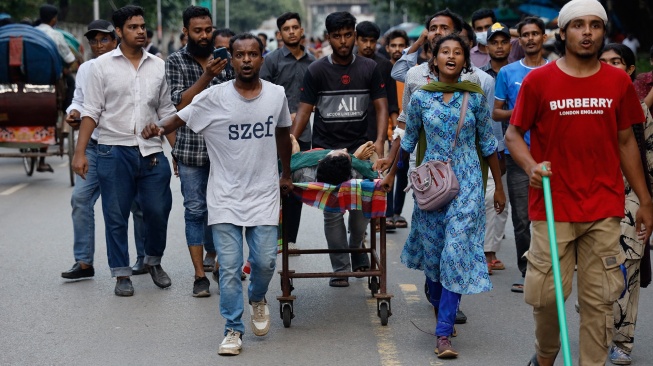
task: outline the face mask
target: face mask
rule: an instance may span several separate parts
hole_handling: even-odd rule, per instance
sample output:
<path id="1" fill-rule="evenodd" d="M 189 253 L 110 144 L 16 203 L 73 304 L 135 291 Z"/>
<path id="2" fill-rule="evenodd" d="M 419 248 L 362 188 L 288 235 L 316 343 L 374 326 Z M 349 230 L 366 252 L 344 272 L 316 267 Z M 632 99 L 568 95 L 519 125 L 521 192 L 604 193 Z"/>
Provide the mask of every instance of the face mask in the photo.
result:
<path id="1" fill-rule="evenodd" d="M 475 32 L 476 38 L 478 43 L 485 46 L 487 45 L 487 32 L 477 32 L 476 34 Z"/>

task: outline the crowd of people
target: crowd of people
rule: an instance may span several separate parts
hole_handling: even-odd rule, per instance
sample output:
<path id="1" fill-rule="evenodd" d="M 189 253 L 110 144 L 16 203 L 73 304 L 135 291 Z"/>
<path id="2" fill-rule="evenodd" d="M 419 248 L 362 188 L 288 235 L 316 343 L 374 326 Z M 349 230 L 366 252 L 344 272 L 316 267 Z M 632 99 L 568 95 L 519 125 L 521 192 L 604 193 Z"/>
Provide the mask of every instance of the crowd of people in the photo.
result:
<path id="1" fill-rule="evenodd" d="M 402 29 L 383 33 L 373 21 L 358 22 L 350 12 L 331 12 L 325 19 L 325 40 L 306 39 L 299 14 L 290 12 L 277 17 L 278 49 L 266 51 L 267 36 L 214 28 L 210 10 L 192 5 L 183 12 L 182 47 L 163 60 L 145 25 L 143 8 L 131 5 L 115 10 L 111 22 L 100 19 L 89 22 L 86 34 L 93 58 L 80 64 L 66 111 L 66 122 L 80 130 L 72 166 L 79 176 L 71 197 L 75 264 L 60 276 L 71 279 L 94 277 L 94 205 L 101 194 L 108 259 L 117 297 L 135 295 L 130 276 L 149 273 L 155 285 L 164 289 L 173 283 L 161 264 L 166 248 L 168 217 L 173 203 L 170 188 L 172 173 L 181 179 L 186 241 L 195 276 L 192 297 L 211 297 L 209 271 L 218 286 L 220 314 L 226 319 L 219 355 L 238 355 L 242 348 L 244 301 L 242 287 L 244 262 L 251 268 L 247 297 L 252 333 L 264 337 L 270 328 L 270 312 L 266 296 L 276 266 L 280 195 L 289 195 L 283 215 L 289 249 L 298 249 L 297 237 L 302 217 L 302 202 L 291 194 L 294 180 L 314 180 L 336 185 L 353 178 L 382 178 L 390 167 L 386 217 L 388 231 L 411 227 L 400 258 L 404 266 L 424 272 L 426 290 L 437 320 L 435 352 L 439 358 L 455 358 L 459 354 L 452 344 L 456 324 L 468 320 L 460 309 L 461 297 L 492 290 L 491 274 L 506 268 L 499 253 L 509 215 L 513 221 L 518 273 L 510 291 L 523 294 L 526 303 L 533 307 L 536 343 L 531 365 L 553 365 L 560 348 L 552 268 L 542 186 L 542 178 L 550 176 L 564 297 L 570 294 L 575 270 L 578 278 L 578 310 L 580 314 L 579 361 L 581 365 L 631 364 L 640 288 L 651 283 L 649 240 L 653 226 L 653 147 L 653 73 L 636 73 L 636 56 L 627 44 L 605 42 L 608 14 L 597 0 L 571 0 L 560 10 L 555 41 L 556 57 L 544 51 L 547 34 L 543 20 L 526 16 L 513 29 L 498 21 L 492 9 L 475 10 L 469 23 L 447 8 L 428 17 L 423 33 L 412 43 Z M 456 197 L 438 210 L 423 209 L 416 202 L 410 221 L 401 216 L 410 174 L 417 166 L 430 161 L 448 161 L 461 187 Z M 324 232 L 329 249 L 363 248 L 369 220 L 360 210 L 347 213 L 324 212 Z M 54 40 L 66 65 L 77 61 L 55 30 L 57 8 L 43 5 L 38 28 Z M 329 253 L 333 272 L 367 271 L 371 265 L 366 253 Z M 133 216 L 137 260 L 129 266 L 128 217 Z M 349 287 L 348 277 L 334 276 L 327 283 L 333 287 Z M 172 163 L 162 154 L 165 139 L 172 148 Z M 244 238 L 249 248 L 249 257 L 243 255 Z M 42 160 L 39 170 L 52 171 Z M 228 48 L 227 56 L 214 50 Z"/>

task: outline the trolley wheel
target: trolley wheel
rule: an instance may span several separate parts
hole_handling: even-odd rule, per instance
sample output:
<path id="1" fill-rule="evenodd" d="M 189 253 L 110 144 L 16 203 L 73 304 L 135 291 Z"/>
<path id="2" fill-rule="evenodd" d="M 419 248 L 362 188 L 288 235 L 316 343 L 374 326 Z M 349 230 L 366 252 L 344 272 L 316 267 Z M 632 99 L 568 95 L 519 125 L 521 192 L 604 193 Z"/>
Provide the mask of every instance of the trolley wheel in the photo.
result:
<path id="1" fill-rule="evenodd" d="M 37 158 L 35 157 L 23 157 L 23 165 L 27 176 L 32 176 L 37 162 Z M 32 149 L 20 149 L 20 151 L 26 153 L 28 152 L 32 152 Z"/>
<path id="2" fill-rule="evenodd" d="M 379 304 L 379 316 L 381 320 L 381 325 L 383 326 L 387 326 L 388 322 L 389 312 L 389 305 L 387 302 L 383 302 Z"/>
<path id="3" fill-rule="evenodd" d="M 375 277 L 369 277 L 368 287 L 370 291 L 372 296 L 374 297 L 374 295 L 378 293 L 379 289 L 379 282 L 378 277 L 373 276 Z"/>
<path id="4" fill-rule="evenodd" d="M 285 328 L 289 328 L 291 324 L 291 321 L 294 316 L 292 307 L 292 303 L 286 302 L 280 304 L 281 308 L 281 317 L 283 321 L 283 324 Z"/>
<path id="5" fill-rule="evenodd" d="M 71 186 L 73 186 L 74 188 L 75 182 L 75 174 L 72 166 L 75 148 L 75 132 L 71 127 L 68 133 L 68 146 L 69 170 L 69 175 Z"/>

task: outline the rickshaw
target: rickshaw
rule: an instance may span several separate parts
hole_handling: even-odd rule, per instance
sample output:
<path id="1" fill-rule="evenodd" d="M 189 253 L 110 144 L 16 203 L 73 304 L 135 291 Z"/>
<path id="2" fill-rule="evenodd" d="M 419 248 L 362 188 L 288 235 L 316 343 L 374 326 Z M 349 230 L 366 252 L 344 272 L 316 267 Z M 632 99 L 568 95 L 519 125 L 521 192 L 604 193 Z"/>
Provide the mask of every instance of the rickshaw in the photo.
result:
<path id="1" fill-rule="evenodd" d="M 18 24 L 11 24 L 0 27 L 0 147 L 19 149 L 13 153 L 0 153 L 0 157 L 17 157 L 23 159 L 26 175 L 32 176 L 39 157 L 68 155 L 70 183 L 74 186 L 74 173 L 71 169 L 75 143 L 73 130 L 64 122 L 63 102 L 65 98 L 65 84 L 62 72 L 62 62 L 54 42 L 42 32 L 28 25 Z M 49 148 L 49 151 L 41 152 L 42 148 Z"/>

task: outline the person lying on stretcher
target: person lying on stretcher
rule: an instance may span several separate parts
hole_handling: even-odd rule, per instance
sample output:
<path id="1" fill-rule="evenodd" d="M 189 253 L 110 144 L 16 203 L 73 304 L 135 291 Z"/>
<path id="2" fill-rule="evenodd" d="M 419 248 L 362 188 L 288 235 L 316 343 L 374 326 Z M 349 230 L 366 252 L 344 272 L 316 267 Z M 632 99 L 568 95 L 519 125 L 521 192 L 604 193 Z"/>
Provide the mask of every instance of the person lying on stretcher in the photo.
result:
<path id="1" fill-rule="evenodd" d="M 382 178 L 382 188 L 388 193 L 392 188 L 396 171 L 396 165 L 394 163 L 399 150 L 393 147 L 387 159 L 377 159 L 374 143 L 369 141 L 362 145 L 352 154 L 348 154 L 346 149 L 327 150 L 318 148 L 301 152 L 295 137 L 291 135 L 292 151 L 291 162 L 292 182 L 320 182 L 338 185 L 350 179 L 368 179 L 372 180 Z M 389 169 L 386 175 L 382 173 Z"/>
<path id="2" fill-rule="evenodd" d="M 291 167 L 293 182 L 321 182 L 336 185 L 338 185 L 350 179 L 374 179 L 379 178 L 378 173 L 373 168 L 373 162 L 376 161 L 376 156 L 374 144 L 370 141 L 360 146 L 353 154 L 349 154 L 346 149 L 337 149 L 333 150 L 323 149 L 314 149 L 301 152 L 295 138 L 291 135 L 292 146 Z"/>

